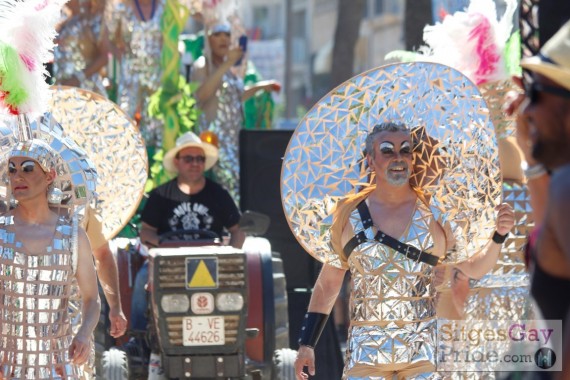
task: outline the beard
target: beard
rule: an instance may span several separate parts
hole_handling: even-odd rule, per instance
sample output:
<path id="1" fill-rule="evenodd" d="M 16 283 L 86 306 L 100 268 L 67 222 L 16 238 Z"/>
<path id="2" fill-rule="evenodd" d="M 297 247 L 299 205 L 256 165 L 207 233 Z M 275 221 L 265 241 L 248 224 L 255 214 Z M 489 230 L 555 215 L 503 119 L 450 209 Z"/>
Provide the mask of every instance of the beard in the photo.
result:
<path id="1" fill-rule="evenodd" d="M 407 164 L 403 163 L 394 164 L 389 166 L 386 171 L 386 181 L 391 185 L 396 187 L 400 187 L 409 184 L 409 179 L 411 174 L 411 170 Z M 394 172 L 390 170 L 394 167 L 401 167 L 402 165 L 405 169 L 401 172 Z"/>
<path id="2" fill-rule="evenodd" d="M 567 142 L 562 138 L 558 139 L 539 139 L 533 144 L 532 151 L 532 157 L 549 169 L 552 169 L 564 163 L 564 159 L 567 155 L 566 153 L 569 147 Z"/>

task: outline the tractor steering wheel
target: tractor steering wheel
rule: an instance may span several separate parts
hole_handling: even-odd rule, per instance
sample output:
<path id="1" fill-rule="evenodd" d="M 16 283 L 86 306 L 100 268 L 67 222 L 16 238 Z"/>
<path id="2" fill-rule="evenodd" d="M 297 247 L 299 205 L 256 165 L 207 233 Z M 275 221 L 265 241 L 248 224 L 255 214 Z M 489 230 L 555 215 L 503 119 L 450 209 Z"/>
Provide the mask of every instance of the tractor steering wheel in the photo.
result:
<path id="1" fill-rule="evenodd" d="M 192 245 L 202 245 L 219 244 L 220 238 L 218 234 L 212 231 L 207 230 L 195 229 L 189 229 L 185 230 L 178 230 L 167 232 L 159 236 L 159 245 L 165 244 L 180 243 L 184 245 L 183 243 L 192 243 Z"/>

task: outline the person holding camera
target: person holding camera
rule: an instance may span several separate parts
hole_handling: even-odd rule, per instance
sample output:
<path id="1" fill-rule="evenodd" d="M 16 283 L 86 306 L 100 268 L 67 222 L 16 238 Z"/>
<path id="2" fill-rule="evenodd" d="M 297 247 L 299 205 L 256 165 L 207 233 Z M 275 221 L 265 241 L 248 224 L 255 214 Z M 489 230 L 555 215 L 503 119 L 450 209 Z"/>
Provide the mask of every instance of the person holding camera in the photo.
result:
<path id="1" fill-rule="evenodd" d="M 252 86 L 245 87 L 242 78 L 238 72 L 246 51 L 247 39 L 244 35 L 239 38 L 239 44 L 232 44 L 232 29 L 229 23 L 217 22 L 211 26 L 207 26 L 205 53 L 194 62 L 190 79 L 194 82 L 200 83 L 194 95 L 198 105 L 202 112 L 199 127 L 201 131 L 209 130 L 217 135 L 220 143 L 220 159 L 213 169 L 216 180 L 225 186 L 235 200 L 239 202 L 239 132 L 244 123 L 243 102 L 250 98 L 259 90 L 274 91 L 280 91 L 280 84 L 273 80 L 261 81 Z"/>

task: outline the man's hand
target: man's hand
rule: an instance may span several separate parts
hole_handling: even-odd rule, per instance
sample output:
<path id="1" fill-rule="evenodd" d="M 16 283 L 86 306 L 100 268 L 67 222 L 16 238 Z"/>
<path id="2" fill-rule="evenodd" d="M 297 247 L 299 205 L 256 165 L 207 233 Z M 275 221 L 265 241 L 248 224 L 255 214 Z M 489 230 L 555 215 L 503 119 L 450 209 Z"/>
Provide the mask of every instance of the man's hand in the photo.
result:
<path id="1" fill-rule="evenodd" d="M 128 323 L 124 314 L 121 308 L 110 308 L 109 314 L 109 318 L 111 325 L 110 331 L 109 333 L 113 338 L 117 338 L 125 334 L 127 327 Z"/>
<path id="2" fill-rule="evenodd" d="M 73 339 L 69 349 L 69 355 L 73 363 L 77 365 L 81 365 L 87 362 L 90 354 L 91 348 L 91 338 L 84 336 L 80 331 Z"/>
<path id="3" fill-rule="evenodd" d="M 469 294 L 469 279 L 461 270 L 454 266 L 450 265 L 439 265 L 433 268 L 433 284 L 437 291 L 436 295 L 437 311 L 438 316 L 447 319 L 463 319 L 465 303 Z"/>
<path id="4" fill-rule="evenodd" d="M 465 306 L 467 299 L 469 295 L 470 288 L 469 283 L 469 278 L 460 270 L 454 267 L 453 272 L 453 276 L 451 286 L 452 298 L 453 304 L 457 313 L 458 318 L 463 318 L 465 314 Z"/>
<path id="5" fill-rule="evenodd" d="M 298 352 L 295 362 L 295 372 L 297 380 L 304 380 L 308 379 L 308 374 L 303 371 L 304 367 L 308 367 L 309 374 L 314 377 L 315 373 L 315 360 L 314 349 L 306 346 L 300 346 Z"/>
<path id="6" fill-rule="evenodd" d="M 281 85 L 278 81 L 274 80 L 264 80 L 256 83 L 255 86 L 261 88 L 266 91 L 270 92 L 274 91 L 275 92 L 279 92 L 281 89 Z"/>
<path id="7" fill-rule="evenodd" d="M 505 96 L 503 110 L 507 116 L 511 116 L 515 114 L 518 110 L 525 97 L 523 84 L 522 77 L 512 76 L 512 81 L 520 90 L 512 90 L 508 92 Z"/>
<path id="8" fill-rule="evenodd" d="M 503 203 L 495 207 L 495 209 L 498 213 L 496 223 L 496 229 L 497 233 L 501 235 L 505 235 L 511 231 L 514 225 L 515 221 L 515 217 L 513 209 L 508 203 Z"/>
<path id="9" fill-rule="evenodd" d="M 244 53 L 241 48 L 242 47 L 234 47 L 228 51 L 227 57 L 227 61 L 233 66 L 234 65 L 243 57 Z"/>
<path id="10" fill-rule="evenodd" d="M 437 289 L 445 284 L 446 281 L 449 281 L 450 275 L 449 277 L 448 270 L 451 270 L 449 266 L 447 265 L 438 265 L 433 268 L 433 277 L 432 282 L 433 286 Z"/>

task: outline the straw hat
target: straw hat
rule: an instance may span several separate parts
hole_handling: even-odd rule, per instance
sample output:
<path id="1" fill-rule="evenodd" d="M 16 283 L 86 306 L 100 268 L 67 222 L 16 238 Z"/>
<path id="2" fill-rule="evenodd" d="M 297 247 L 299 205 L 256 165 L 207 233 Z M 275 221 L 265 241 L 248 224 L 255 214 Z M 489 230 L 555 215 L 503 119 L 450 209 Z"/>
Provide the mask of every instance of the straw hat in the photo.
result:
<path id="1" fill-rule="evenodd" d="M 542 75 L 554 81 L 564 87 L 570 90 L 570 20 L 545 44 L 538 55 L 528 58 L 522 60 L 520 65 L 524 68 Z"/>
<path id="2" fill-rule="evenodd" d="M 211 144 L 202 141 L 197 135 L 192 132 L 187 132 L 179 137 L 176 141 L 176 146 L 166 153 L 163 160 L 163 165 L 167 171 L 176 173 L 178 170 L 174 164 L 174 160 L 178 153 L 185 148 L 194 147 L 201 148 L 204 152 L 206 158 L 205 165 L 205 170 L 207 170 L 214 166 L 218 159 L 218 149 Z"/>

